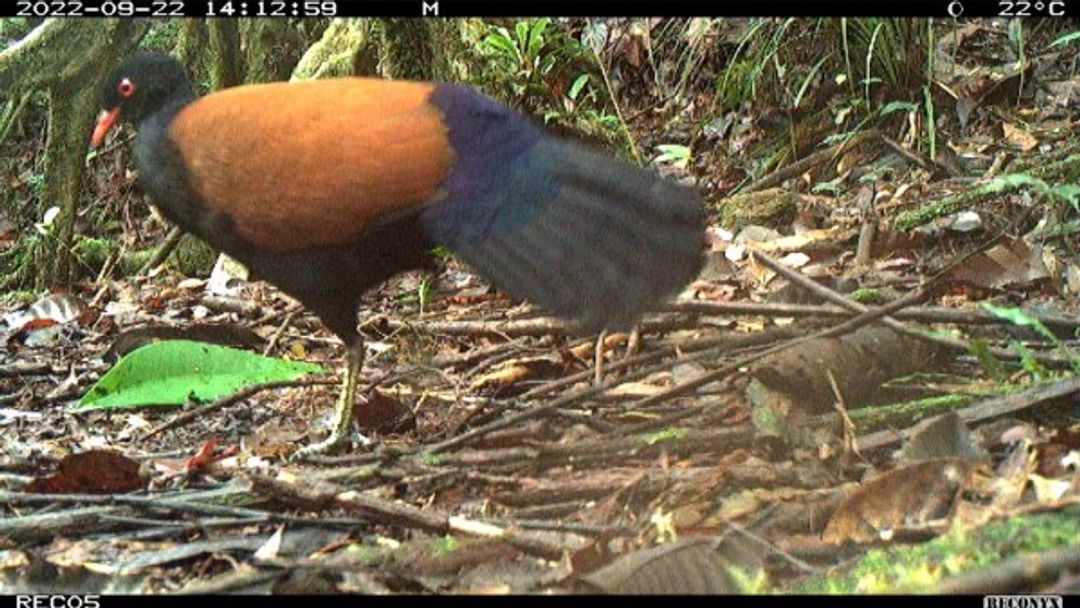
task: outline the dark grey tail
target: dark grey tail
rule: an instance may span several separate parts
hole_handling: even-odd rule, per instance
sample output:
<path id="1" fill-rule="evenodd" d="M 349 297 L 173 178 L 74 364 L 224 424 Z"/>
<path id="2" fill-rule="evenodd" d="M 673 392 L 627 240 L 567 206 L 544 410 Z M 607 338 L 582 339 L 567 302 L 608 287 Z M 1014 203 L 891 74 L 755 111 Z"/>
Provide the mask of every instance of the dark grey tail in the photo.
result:
<path id="1" fill-rule="evenodd" d="M 624 329 L 633 324 L 643 313 L 690 282 L 702 267 L 705 236 L 704 210 L 700 198 L 690 189 L 665 180 L 655 174 L 570 142 L 542 134 L 530 146 L 510 152 L 496 162 L 505 168 L 487 169 L 499 175 L 476 201 L 447 200 L 427 208 L 421 218 L 436 240 L 445 244 L 501 288 L 533 302 L 558 315 L 578 321 L 585 330 Z"/>

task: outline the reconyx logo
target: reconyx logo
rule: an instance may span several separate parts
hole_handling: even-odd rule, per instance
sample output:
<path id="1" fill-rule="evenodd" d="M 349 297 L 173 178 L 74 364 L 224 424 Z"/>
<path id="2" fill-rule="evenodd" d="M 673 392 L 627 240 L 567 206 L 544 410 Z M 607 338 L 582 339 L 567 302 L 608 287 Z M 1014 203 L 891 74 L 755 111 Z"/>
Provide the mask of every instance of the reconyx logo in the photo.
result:
<path id="1" fill-rule="evenodd" d="M 1062 608 L 1063 605 L 1061 596 L 1053 595 L 993 595 L 984 597 L 984 608 Z"/>

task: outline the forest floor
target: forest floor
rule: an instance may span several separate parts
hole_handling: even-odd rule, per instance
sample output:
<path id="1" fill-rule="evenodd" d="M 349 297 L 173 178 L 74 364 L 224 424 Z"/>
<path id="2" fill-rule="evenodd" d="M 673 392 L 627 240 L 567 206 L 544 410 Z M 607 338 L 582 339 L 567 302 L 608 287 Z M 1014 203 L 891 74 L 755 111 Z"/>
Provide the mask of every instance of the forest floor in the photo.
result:
<path id="1" fill-rule="evenodd" d="M 936 161 L 911 143 L 911 126 L 926 116 L 909 108 L 819 145 L 836 125 L 805 118 L 779 135 L 780 147 L 798 150 L 799 157 L 728 194 L 749 172 L 748 157 L 775 134 L 761 108 L 722 117 L 695 142 L 695 156 L 662 167 L 702 188 L 713 212 L 706 269 L 664 310 L 647 316 L 634 333 L 587 337 L 492 288 L 451 258 L 435 277 L 402 274 L 365 298 L 359 315 L 368 350 L 356 417 L 370 442 L 344 455 L 292 463 L 287 456 L 328 432 L 343 348 L 310 313 L 269 285 L 227 277 L 191 278 L 167 264 L 139 277 L 89 279 L 76 290 L 6 309 L 0 364 L 0 589 L 36 592 L 641 592 L 1080 592 L 1080 390 L 1078 194 L 1080 147 L 1074 142 L 1080 79 L 1062 54 L 1018 72 L 1013 65 L 987 65 L 948 86 L 953 100 L 938 104 Z M 80 398 L 121 358 L 147 343 L 170 338 L 191 339 L 321 366 L 325 372 L 256 385 L 181 406 L 77 408 Z M 669 139 L 668 124 L 632 107 L 629 128 L 644 150 Z M 130 176 L 114 175 L 124 159 L 105 156 L 98 169 L 101 195 L 133 198 Z M 130 220 L 142 239 L 161 239 L 169 228 L 146 215 Z M 1002 32 L 967 30 L 968 49 L 995 45 Z"/>

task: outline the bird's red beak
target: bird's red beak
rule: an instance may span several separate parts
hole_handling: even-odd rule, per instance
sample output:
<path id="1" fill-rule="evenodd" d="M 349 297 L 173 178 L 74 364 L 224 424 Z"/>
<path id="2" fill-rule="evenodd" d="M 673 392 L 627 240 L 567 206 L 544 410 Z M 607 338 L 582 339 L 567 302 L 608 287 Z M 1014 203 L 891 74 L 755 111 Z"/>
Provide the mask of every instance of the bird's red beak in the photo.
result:
<path id="1" fill-rule="evenodd" d="M 91 139 L 91 146 L 96 147 L 100 145 L 105 138 L 108 132 L 115 124 L 118 118 L 121 109 L 118 107 L 111 110 L 103 110 L 99 116 Z"/>

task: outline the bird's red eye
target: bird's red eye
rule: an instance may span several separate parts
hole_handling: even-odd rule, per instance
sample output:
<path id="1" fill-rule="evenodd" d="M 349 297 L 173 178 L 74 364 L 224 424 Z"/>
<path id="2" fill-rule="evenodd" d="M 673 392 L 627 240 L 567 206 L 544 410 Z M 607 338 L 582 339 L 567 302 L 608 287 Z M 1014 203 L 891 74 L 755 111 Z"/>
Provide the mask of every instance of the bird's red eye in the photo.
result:
<path id="1" fill-rule="evenodd" d="M 120 81 L 117 87 L 117 90 L 120 95 L 125 98 L 130 97 L 134 93 L 135 89 L 135 85 L 129 79 L 125 78 Z"/>

